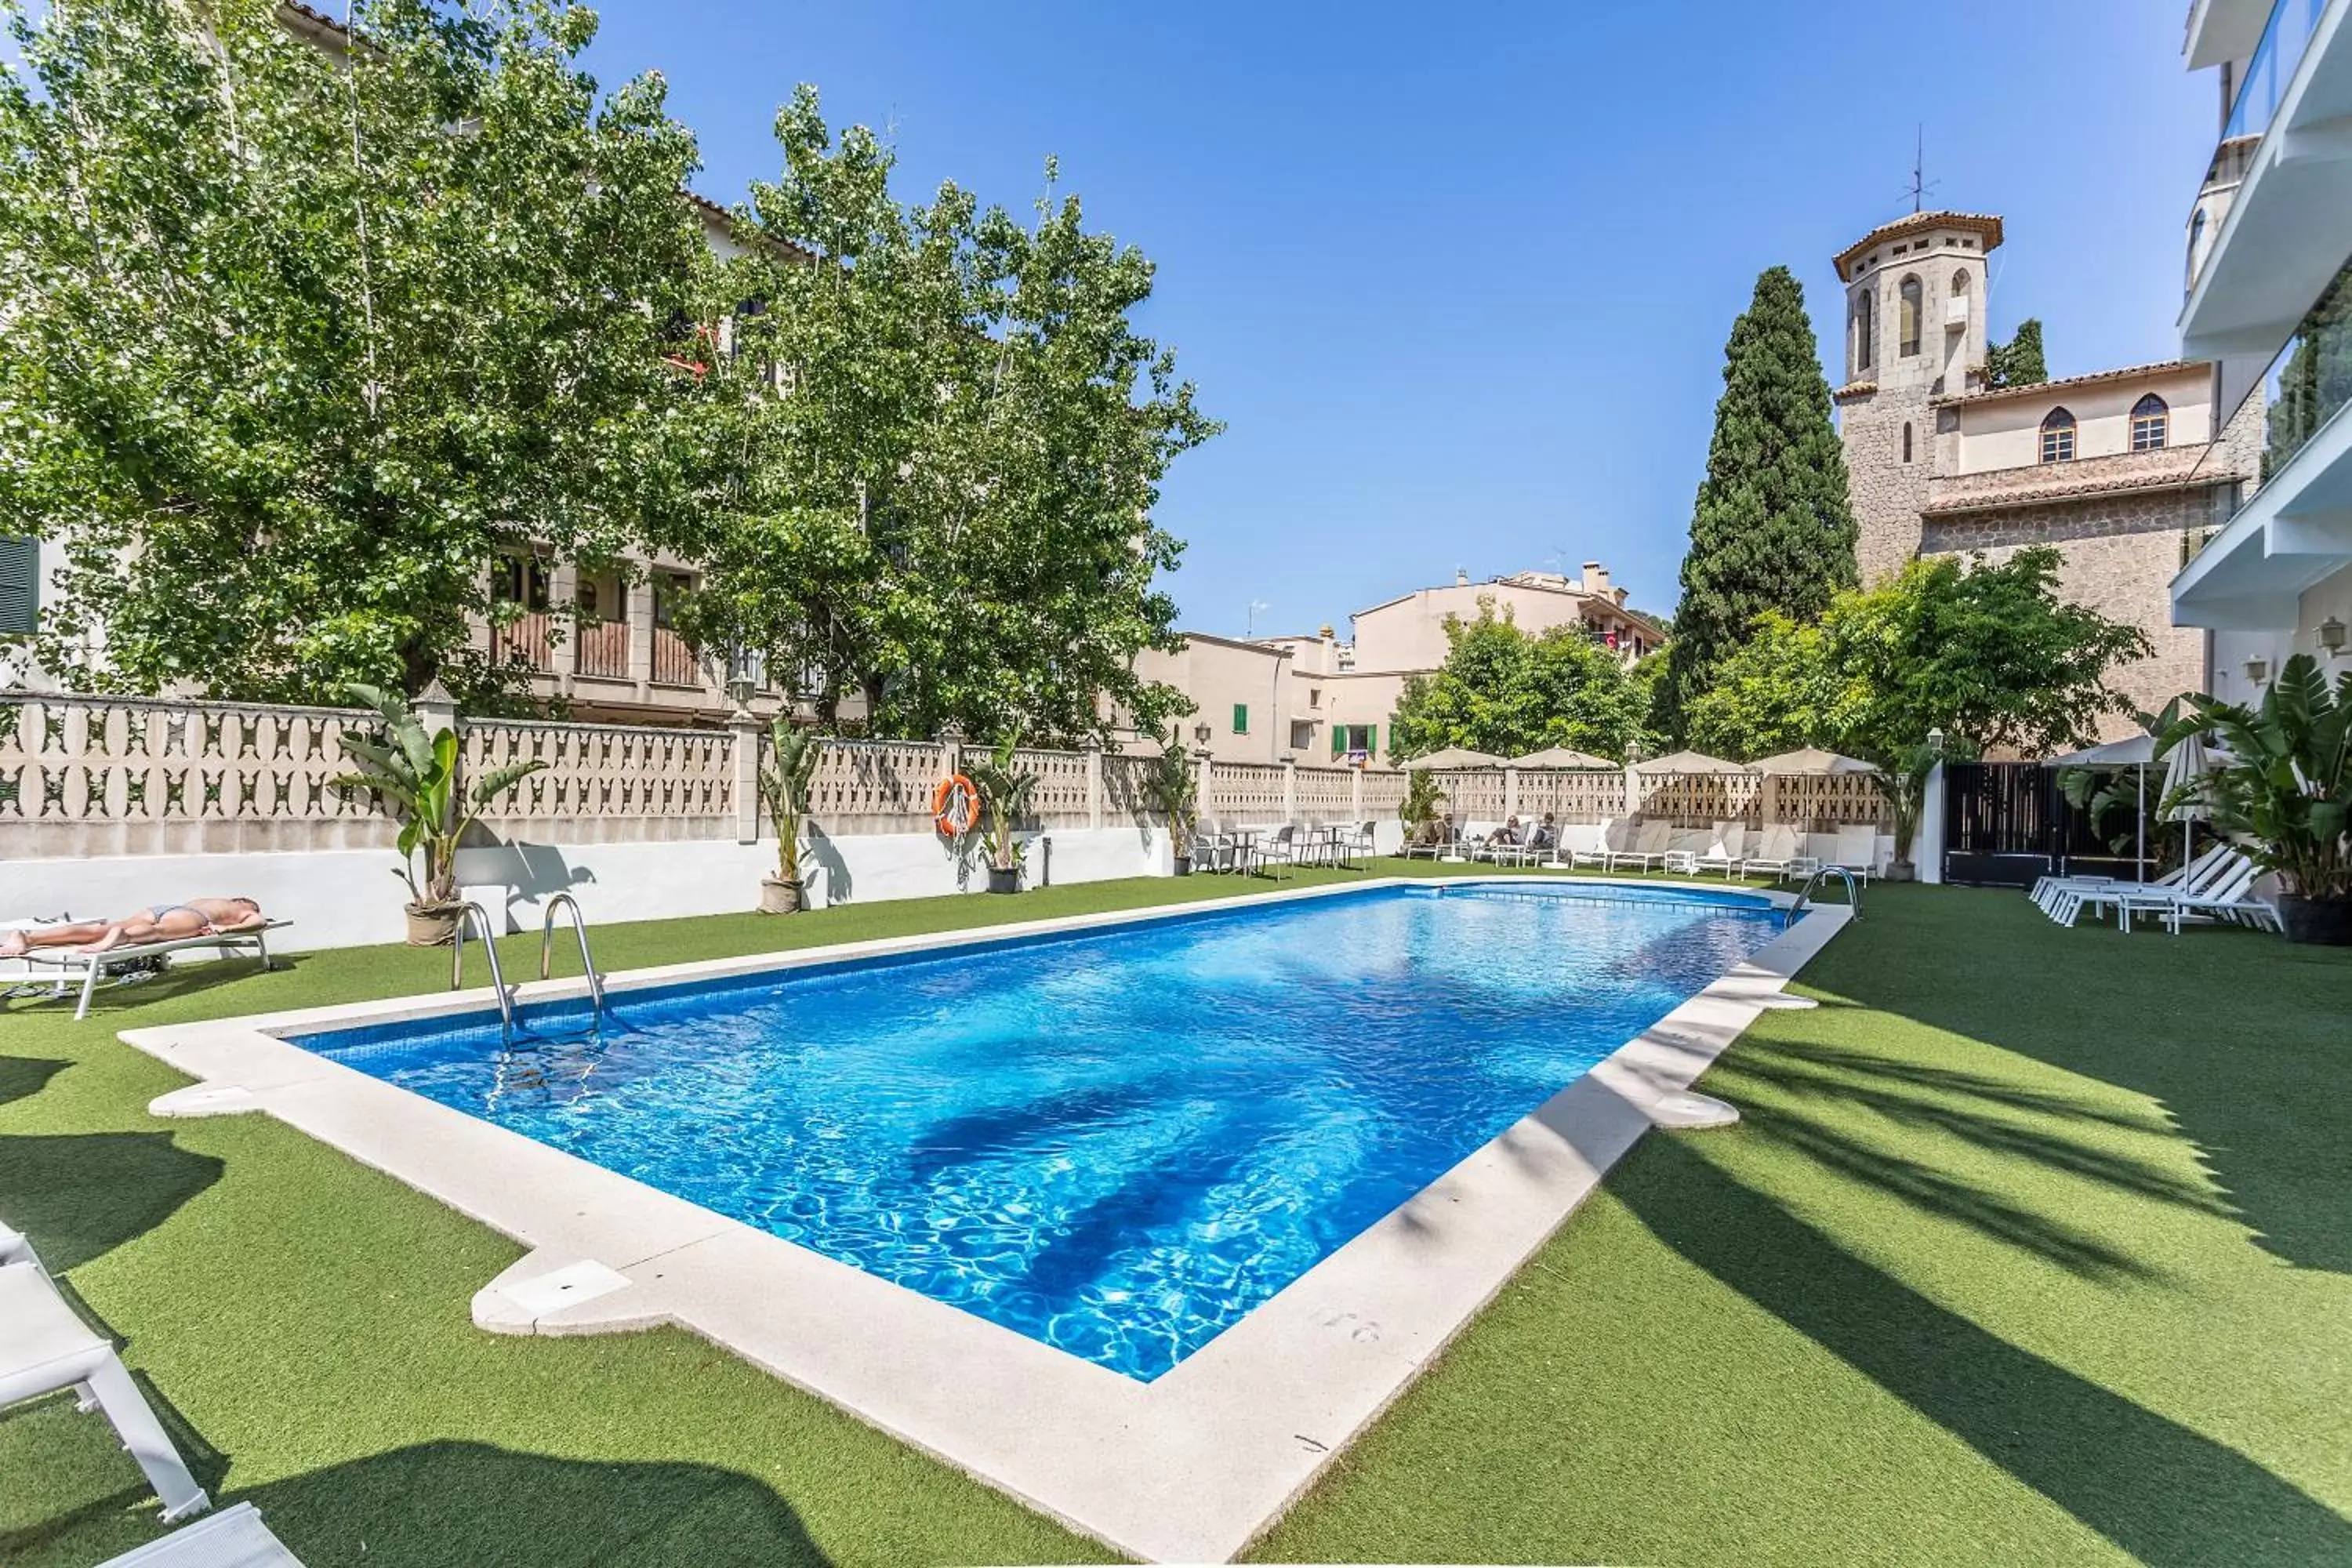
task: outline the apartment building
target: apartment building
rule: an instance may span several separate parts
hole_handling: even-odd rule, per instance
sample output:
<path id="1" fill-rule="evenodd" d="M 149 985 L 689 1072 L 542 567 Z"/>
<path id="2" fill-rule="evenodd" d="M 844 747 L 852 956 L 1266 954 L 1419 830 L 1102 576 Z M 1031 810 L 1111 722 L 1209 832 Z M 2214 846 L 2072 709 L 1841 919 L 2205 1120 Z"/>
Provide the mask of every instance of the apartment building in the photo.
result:
<path id="1" fill-rule="evenodd" d="M 1314 634 L 1238 640 L 1186 632 L 1186 647 L 1175 655 L 1149 651 L 1136 661 L 1139 675 L 1177 687 L 1193 701 L 1196 710 L 1181 726 L 1189 745 L 1226 762 L 1276 762 L 1286 755 L 1301 761 L 1392 767 L 1386 745 L 1408 679 L 1437 671 L 1447 655 L 1446 622 L 1475 619 L 1486 603 L 1531 635 L 1563 626 L 1576 628 L 1630 664 L 1665 642 L 1660 626 L 1627 606 L 1627 594 L 1599 562 L 1588 562 L 1578 578 L 1532 570 L 1475 582 L 1459 571 L 1451 584 L 1417 589 L 1353 614 L 1351 638 L 1342 641 L 1328 624 Z"/>
<path id="2" fill-rule="evenodd" d="M 2339 416 L 2352 397 L 2352 0 L 2196 0 L 2189 15 L 2184 54 L 2189 69 L 2213 72 L 2219 98 L 2215 151 L 2188 207 L 2185 300 L 2179 321 L 2183 353 L 2218 360 L 2221 404 L 2258 426 L 2258 470 L 2170 582 L 2172 618 L 2209 633 L 2209 689 L 2228 700 L 2252 702 L 2291 654 L 2314 654 L 2333 675 L 2346 668 L 2346 624 L 2352 621 L 2352 421 Z"/>

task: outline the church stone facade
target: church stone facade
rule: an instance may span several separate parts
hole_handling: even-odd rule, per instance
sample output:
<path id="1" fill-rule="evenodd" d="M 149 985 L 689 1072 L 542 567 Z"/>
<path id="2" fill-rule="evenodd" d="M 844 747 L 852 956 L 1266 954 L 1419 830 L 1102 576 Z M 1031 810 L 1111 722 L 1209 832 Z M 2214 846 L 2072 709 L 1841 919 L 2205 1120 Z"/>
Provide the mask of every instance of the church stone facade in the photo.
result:
<path id="1" fill-rule="evenodd" d="M 2137 708 L 2152 711 L 2179 693 L 2208 688 L 2204 634 L 2170 625 L 2168 582 L 2256 469 L 2259 420 L 2217 430 L 2213 367 L 2177 363 L 2105 372 L 2029 386 L 1995 388 L 1986 384 L 1985 258 L 2002 242 L 2001 219 L 1981 214 L 1919 213 L 1873 231 L 1835 258 L 1845 289 L 1845 381 L 1836 393 L 1864 584 L 1883 580 L 1916 556 L 1981 553 L 1997 563 L 2025 545 L 2046 544 L 2061 551 L 2060 591 L 2071 600 L 2146 631 L 2157 652 L 2116 672 L 2113 684 Z M 2107 720 L 2103 740 L 2137 732 L 2128 719 Z"/>

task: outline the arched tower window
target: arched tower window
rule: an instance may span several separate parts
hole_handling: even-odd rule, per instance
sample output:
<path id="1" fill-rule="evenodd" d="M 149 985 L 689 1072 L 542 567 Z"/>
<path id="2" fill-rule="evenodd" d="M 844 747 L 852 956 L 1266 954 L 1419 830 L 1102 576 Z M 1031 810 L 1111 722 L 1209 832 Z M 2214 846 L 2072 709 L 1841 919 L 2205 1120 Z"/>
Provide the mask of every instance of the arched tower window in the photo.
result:
<path id="1" fill-rule="evenodd" d="M 1869 285 L 1856 293 L 1854 307 L 1854 372 L 1857 376 L 1874 366 L 1876 359 L 1876 326 L 1874 311 L 1875 279 Z"/>
<path id="2" fill-rule="evenodd" d="M 2131 450 L 2136 452 L 2163 448 L 2167 446 L 2168 434 L 2168 406 L 2161 397 L 2150 393 L 2138 400 L 2132 410 L 2130 428 Z"/>
<path id="3" fill-rule="evenodd" d="M 1899 321 L 1900 354 L 1906 357 L 1920 353 L 1923 308 L 1923 292 L 1920 281 L 1916 276 L 1906 276 L 1899 287 Z"/>
<path id="4" fill-rule="evenodd" d="M 1913 426 L 1910 422 L 1906 422 L 1902 428 L 1902 462 L 1907 465 L 1914 461 L 1913 451 L 1914 444 Z"/>
<path id="5" fill-rule="evenodd" d="M 2075 455 L 2076 421 L 2069 411 L 2062 406 L 2052 410 L 2040 424 L 2041 446 L 2040 461 L 2046 462 L 2072 461 Z"/>

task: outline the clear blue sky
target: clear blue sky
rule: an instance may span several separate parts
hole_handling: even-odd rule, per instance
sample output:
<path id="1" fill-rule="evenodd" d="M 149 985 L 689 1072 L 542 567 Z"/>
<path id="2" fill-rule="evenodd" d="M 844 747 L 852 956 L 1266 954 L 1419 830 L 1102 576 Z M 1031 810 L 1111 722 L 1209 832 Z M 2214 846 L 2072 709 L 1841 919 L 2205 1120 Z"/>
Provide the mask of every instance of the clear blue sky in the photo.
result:
<path id="1" fill-rule="evenodd" d="M 1171 472 L 1159 517 L 1190 546 L 1172 584 L 1190 628 L 1236 635 L 1257 600 L 1256 630 L 1303 631 L 1464 567 L 1476 576 L 1599 557 L 1644 607 L 1671 608 L 1728 329 L 1763 267 L 1791 264 L 1832 340 L 1842 313 L 1829 256 L 1904 210 L 1915 127 L 1925 121 L 1932 204 L 2005 215 L 2010 240 L 1991 265 L 1991 328 L 2042 317 L 2054 375 L 2173 356 L 2183 221 L 2214 137 L 2213 83 L 2180 65 L 2184 0 L 1997 0 L 1905 6 L 1844 3 L 1461 5 L 1002 3 L 988 6 L 606 0 L 593 65 L 605 80 L 658 66 L 703 146 L 702 193 L 728 202 L 776 166 L 770 120 L 797 80 L 819 86 L 829 118 L 887 130 L 909 198 L 949 177 L 1017 209 L 1034 197 L 1048 153 L 1096 225 L 1143 247 L 1160 268 L 1147 321 L 1229 429 Z"/>

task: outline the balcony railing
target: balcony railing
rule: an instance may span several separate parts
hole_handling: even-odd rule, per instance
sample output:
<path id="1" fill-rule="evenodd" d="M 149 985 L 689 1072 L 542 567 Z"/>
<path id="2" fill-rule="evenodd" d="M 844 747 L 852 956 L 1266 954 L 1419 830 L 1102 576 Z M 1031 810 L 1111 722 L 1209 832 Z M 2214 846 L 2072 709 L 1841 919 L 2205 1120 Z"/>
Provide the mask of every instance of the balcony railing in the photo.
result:
<path id="1" fill-rule="evenodd" d="M 625 622 L 582 622 L 576 627 L 577 649 L 576 673 L 582 676 L 625 679 L 629 675 L 629 628 Z"/>
<path id="2" fill-rule="evenodd" d="M 656 627 L 654 632 L 652 679 L 658 684 L 683 686 L 700 685 L 701 672 L 693 651 L 677 632 L 667 627 Z"/>
<path id="3" fill-rule="evenodd" d="M 523 668 L 537 672 L 548 672 L 553 670 L 550 613 L 543 611 L 530 611 L 520 614 L 511 625 L 493 627 L 491 646 L 493 664 Z"/>
<path id="4" fill-rule="evenodd" d="M 2222 133 L 2222 142 L 2265 132 L 2299 67 L 2328 0 L 2276 0 L 2259 45 L 2250 58 Z"/>
<path id="5" fill-rule="evenodd" d="M 2347 260 L 2307 312 L 2300 324 L 2228 419 L 2231 424 L 2252 399 L 2261 398 L 2262 429 L 2254 489 L 2237 484 L 2217 492 L 2217 514 L 2209 526 L 2183 537 L 2183 565 L 2195 557 L 2261 488 L 2267 485 L 2352 402 L 2352 260 Z M 2213 450 L 2220 453 L 2226 444 L 2217 439 Z"/>

